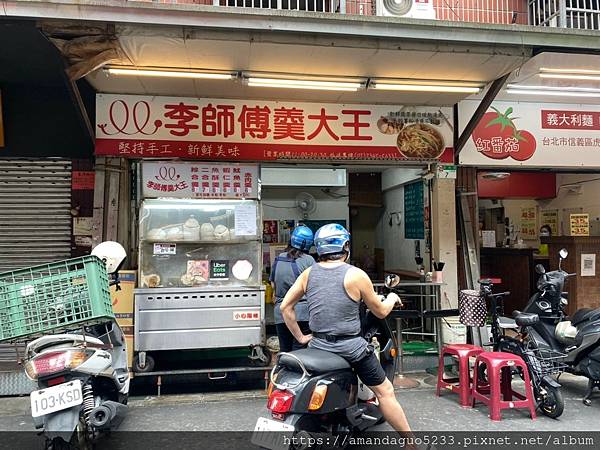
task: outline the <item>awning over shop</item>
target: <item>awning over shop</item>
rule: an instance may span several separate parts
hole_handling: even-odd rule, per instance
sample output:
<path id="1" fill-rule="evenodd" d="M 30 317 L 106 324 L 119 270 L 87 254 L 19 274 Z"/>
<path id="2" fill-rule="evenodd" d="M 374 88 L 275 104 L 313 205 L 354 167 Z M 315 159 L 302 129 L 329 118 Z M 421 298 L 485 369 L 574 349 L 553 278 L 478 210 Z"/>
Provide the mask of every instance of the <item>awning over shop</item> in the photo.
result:
<path id="1" fill-rule="evenodd" d="M 180 28 L 129 26 L 116 26 L 114 43 L 120 57 L 106 60 L 111 64 L 139 67 L 194 68 L 240 72 L 281 73 L 297 76 L 315 76 L 348 77 L 365 79 L 382 78 L 420 80 L 447 80 L 461 82 L 470 81 L 484 85 L 513 70 L 520 65 L 527 56 L 522 48 L 435 43 L 420 43 L 408 41 L 320 37 L 315 36 L 221 31 L 191 30 Z M 381 91 L 372 89 L 362 89 L 356 92 L 324 91 L 251 87 L 239 80 L 201 80 L 108 75 L 100 69 L 88 75 L 88 79 L 99 92 L 196 97 L 210 97 L 279 100 L 294 100 L 345 103 L 433 105 L 441 106 L 454 104 L 469 94 L 459 93 Z"/>

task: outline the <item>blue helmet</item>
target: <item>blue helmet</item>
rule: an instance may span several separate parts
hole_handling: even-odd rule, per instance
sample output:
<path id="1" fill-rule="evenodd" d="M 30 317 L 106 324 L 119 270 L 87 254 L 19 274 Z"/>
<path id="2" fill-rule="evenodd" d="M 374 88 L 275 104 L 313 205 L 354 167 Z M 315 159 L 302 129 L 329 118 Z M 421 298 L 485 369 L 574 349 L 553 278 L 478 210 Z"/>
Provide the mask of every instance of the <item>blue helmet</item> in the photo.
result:
<path id="1" fill-rule="evenodd" d="M 313 233 L 311 229 L 306 226 L 300 225 L 295 228 L 291 234 L 290 245 L 295 248 L 302 251 L 308 252 L 313 244 Z"/>
<path id="2" fill-rule="evenodd" d="M 315 243 L 318 255 L 320 256 L 328 254 L 339 253 L 343 252 L 347 243 L 350 241 L 350 233 L 341 225 L 334 223 L 330 223 L 319 228 L 315 234 Z"/>

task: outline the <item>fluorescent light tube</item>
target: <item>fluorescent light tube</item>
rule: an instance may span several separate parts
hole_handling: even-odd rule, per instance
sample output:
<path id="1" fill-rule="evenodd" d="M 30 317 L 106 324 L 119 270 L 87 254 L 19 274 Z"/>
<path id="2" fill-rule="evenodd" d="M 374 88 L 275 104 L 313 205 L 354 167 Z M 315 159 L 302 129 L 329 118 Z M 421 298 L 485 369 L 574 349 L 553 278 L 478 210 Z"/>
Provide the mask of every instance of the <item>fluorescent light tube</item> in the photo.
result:
<path id="1" fill-rule="evenodd" d="M 594 97 L 592 98 L 600 97 L 600 92 L 580 92 L 558 91 L 526 89 L 507 89 L 506 92 L 508 94 L 523 95 L 538 95 L 555 96 L 578 97 Z"/>
<path id="2" fill-rule="evenodd" d="M 476 86 L 444 85 L 424 84 L 382 83 L 376 82 L 372 85 L 375 89 L 382 90 L 410 91 L 423 92 L 462 93 L 469 93 L 473 94 L 481 92 L 481 88 Z"/>
<path id="3" fill-rule="evenodd" d="M 174 70 L 152 69 L 124 68 L 110 67 L 105 69 L 108 74 L 115 75 L 138 76 L 158 77 L 179 78 L 205 79 L 224 80 L 229 80 L 233 78 L 232 73 L 220 72 L 205 72 L 190 70 Z"/>
<path id="4" fill-rule="evenodd" d="M 542 73 L 546 73 L 569 74 L 583 74 L 596 75 L 600 75 L 600 70 L 584 69 L 572 69 L 550 68 L 541 68 L 538 70 Z"/>
<path id="5" fill-rule="evenodd" d="M 362 87 L 362 84 L 357 82 L 325 81 L 315 80 L 289 79 L 269 78 L 249 77 L 247 81 L 248 86 L 257 87 L 269 87 L 280 88 L 303 89 L 328 90 L 341 91 L 356 91 Z"/>
<path id="6" fill-rule="evenodd" d="M 568 86 L 564 87 L 556 86 L 550 86 L 528 85 L 520 85 L 508 84 L 506 89 L 517 90 L 544 90 L 549 91 L 572 92 L 581 92 L 600 93 L 600 88 L 592 88 L 580 87 Z"/>
<path id="7" fill-rule="evenodd" d="M 579 80 L 596 81 L 600 81 L 600 74 L 596 75 L 588 75 L 569 73 L 570 74 L 554 73 L 539 73 L 539 78 L 556 79 Z"/>

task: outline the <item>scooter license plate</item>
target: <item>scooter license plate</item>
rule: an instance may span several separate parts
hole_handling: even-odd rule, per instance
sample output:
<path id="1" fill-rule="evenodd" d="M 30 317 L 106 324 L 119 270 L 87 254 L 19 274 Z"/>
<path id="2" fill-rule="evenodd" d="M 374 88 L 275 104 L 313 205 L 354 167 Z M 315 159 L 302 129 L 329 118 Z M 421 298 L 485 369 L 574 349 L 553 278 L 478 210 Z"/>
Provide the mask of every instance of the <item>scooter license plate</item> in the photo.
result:
<path id="1" fill-rule="evenodd" d="M 73 380 L 73 381 L 33 392 L 30 395 L 32 417 L 38 417 L 66 409 L 81 404 L 83 400 L 82 395 L 82 385 L 80 380 Z"/>
<path id="2" fill-rule="evenodd" d="M 257 446 L 273 450 L 287 450 L 290 446 L 291 439 L 295 430 L 295 426 L 281 422 L 261 417 L 257 421 L 253 435 L 251 439 L 251 443 Z"/>

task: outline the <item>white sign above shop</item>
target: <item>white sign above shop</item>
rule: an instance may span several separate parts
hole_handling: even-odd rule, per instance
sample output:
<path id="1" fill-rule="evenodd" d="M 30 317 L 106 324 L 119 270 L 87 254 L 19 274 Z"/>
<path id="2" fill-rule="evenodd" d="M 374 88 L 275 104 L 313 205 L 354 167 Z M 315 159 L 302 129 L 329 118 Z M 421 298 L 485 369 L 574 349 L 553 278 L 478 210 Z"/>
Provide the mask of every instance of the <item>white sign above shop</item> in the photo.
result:
<path id="1" fill-rule="evenodd" d="M 258 166 L 249 164 L 220 164 L 197 162 L 143 162 L 142 169 L 143 193 L 145 198 L 169 197 L 174 198 L 211 198 L 234 199 L 242 198 L 257 199 L 259 194 L 258 178 Z"/>
<path id="2" fill-rule="evenodd" d="M 503 167 L 536 167 L 541 168 L 600 167 L 600 105 L 586 105 L 507 102 L 494 102 L 491 107 L 484 115 L 460 153 L 460 165 Z M 464 127 L 479 105 L 479 101 L 464 100 L 459 105 L 459 123 Z"/>

